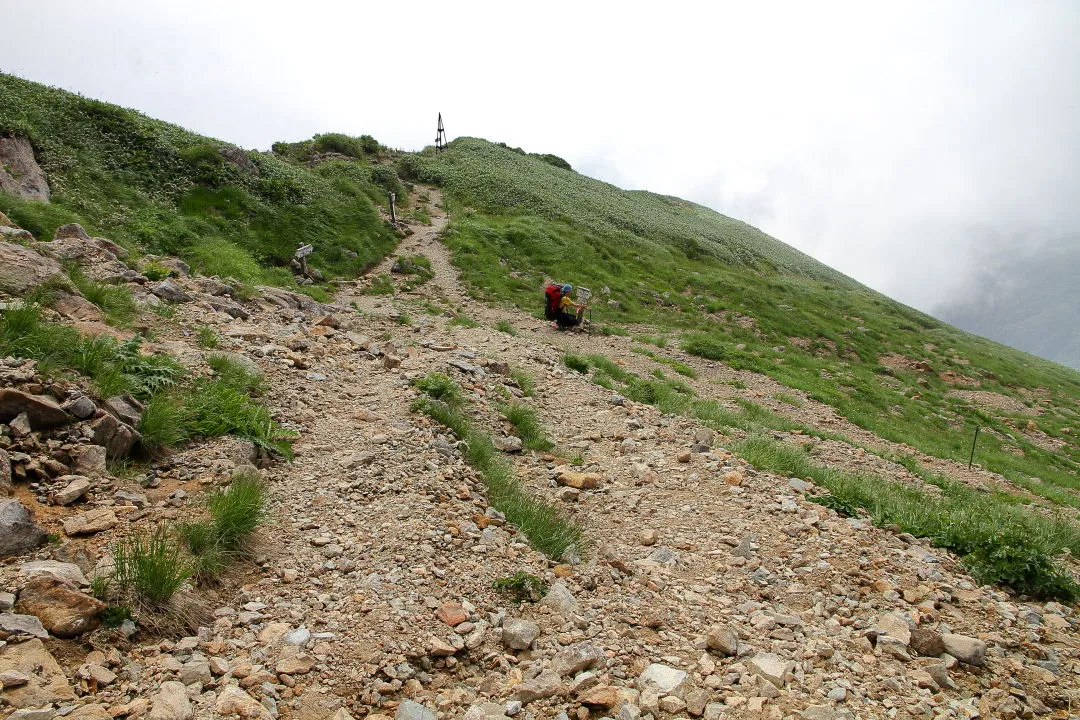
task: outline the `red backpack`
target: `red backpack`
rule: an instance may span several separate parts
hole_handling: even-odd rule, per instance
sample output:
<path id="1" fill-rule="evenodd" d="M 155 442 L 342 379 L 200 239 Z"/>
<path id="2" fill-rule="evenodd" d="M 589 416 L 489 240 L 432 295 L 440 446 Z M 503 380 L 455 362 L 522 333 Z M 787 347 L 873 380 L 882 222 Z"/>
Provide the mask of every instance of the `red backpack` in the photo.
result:
<path id="1" fill-rule="evenodd" d="M 545 311 L 545 317 L 550 320 L 555 319 L 558 314 L 560 309 L 561 291 L 561 285 L 550 284 L 546 286 L 544 291 L 546 300 Z"/>

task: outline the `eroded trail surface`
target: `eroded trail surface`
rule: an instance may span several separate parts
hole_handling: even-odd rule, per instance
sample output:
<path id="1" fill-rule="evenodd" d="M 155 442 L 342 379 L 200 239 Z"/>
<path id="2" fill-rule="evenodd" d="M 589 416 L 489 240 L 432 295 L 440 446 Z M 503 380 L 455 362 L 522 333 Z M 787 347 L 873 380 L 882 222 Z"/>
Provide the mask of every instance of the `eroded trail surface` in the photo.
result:
<path id="1" fill-rule="evenodd" d="M 187 296 L 158 331 L 157 347 L 208 373 L 195 329 L 206 324 L 220 337 L 219 351 L 260 367 L 271 389 L 265 398 L 278 421 L 298 432 L 295 461 L 267 464 L 272 523 L 260 531 L 256 562 L 240 561 L 221 584 L 197 591 L 208 612 L 196 634 L 176 641 L 110 631 L 78 641 L 37 640 L 0 647 L 0 698 L 20 706 L 20 720 L 136 718 L 155 720 L 232 717 L 299 720 L 501 718 L 961 718 L 1068 717 L 1080 699 L 1080 620 L 1069 606 L 1013 598 L 997 588 L 977 586 L 950 553 L 816 504 L 814 483 L 758 471 L 731 451 L 744 434 L 720 435 L 693 420 L 630 400 L 565 367 L 563 354 L 599 355 L 643 379 L 677 361 L 693 367 L 697 377 L 681 378 L 696 395 L 738 411 L 745 400 L 839 439 L 815 442 L 812 454 L 822 462 L 914 483 L 922 481 L 874 453 L 913 452 L 878 439 L 820 405 L 763 377 L 656 347 L 654 359 L 632 351 L 629 338 L 555 332 L 547 323 L 515 310 L 484 305 L 468 297 L 438 236 L 447 223 L 438 192 L 426 188 L 432 224 L 413 226 L 396 254 L 428 258 L 430 276 L 401 274 L 393 256 L 355 282 L 343 284 L 332 307 L 268 287 L 244 304 L 221 297 L 229 289 L 213 279 L 181 277 L 168 280 Z M 231 439 L 200 444 L 154 466 L 141 482 L 104 475 L 90 488 L 87 505 L 53 506 L 41 488 L 38 519 L 50 532 L 60 532 L 71 513 L 109 515 L 110 525 L 64 545 L 68 558 L 90 570 L 117 536 L 192 515 L 203 492 L 249 464 L 251 447 Z M 419 394 L 413 382 L 433 372 L 450 376 L 466 398 L 461 411 L 494 440 L 528 492 L 576 521 L 585 542 L 556 559 L 543 555 L 489 504 L 487 484 L 466 461 L 461 440 L 412 407 Z M 549 451 L 523 451 L 495 404 L 508 401 L 531 407 L 554 446 Z M 993 475 L 922 457 L 924 465 L 987 488 L 1001 483 Z M 539 582 L 521 601 L 494 588 L 496 581 L 531 576 Z M 0 588 L 21 588 L 27 566 L 0 565 Z M 0 381 L 33 383 L 32 369 L 0 363 Z M 10 595 L 0 592 L 2 637 L 11 638 Z M 773 438 L 797 445 L 809 440 L 799 432 L 773 432 Z M 75 711 L 30 710 L 51 703 Z M 780 390 L 802 403 L 781 402 Z"/>
<path id="2" fill-rule="evenodd" d="M 446 718 L 505 717 L 523 703 L 525 716 L 618 717 L 1015 717 L 1065 713 L 1079 679 L 1077 618 L 1061 605 L 1019 602 L 994 589 L 976 587 L 949 554 L 906 535 L 892 534 L 809 502 L 803 482 L 758 472 L 723 448 L 735 439 L 614 395 L 562 366 L 562 351 L 603 354 L 642 376 L 658 366 L 619 338 L 554 333 L 547 324 L 512 310 L 487 307 L 468 299 L 437 236 L 447 220 L 436 210 L 432 222 L 401 242 L 399 254 L 422 254 L 432 261 L 433 279 L 397 296 L 363 294 L 372 279 L 392 268 L 392 259 L 338 295 L 337 328 L 312 323 L 313 317 L 258 319 L 249 335 L 231 330 L 237 350 L 257 355 L 272 384 L 274 409 L 302 429 L 295 463 L 270 470 L 278 521 L 261 579 L 245 588 L 234 607 L 258 613 L 254 620 L 219 622 L 232 666 L 245 659 L 268 668 L 292 656 L 307 672 L 265 677 L 281 691 L 275 705 L 283 717 L 322 718 L 343 708 L 355 716 L 430 717 L 412 701 Z M 430 372 L 448 373 L 463 386 L 478 424 L 498 438 L 512 430 L 490 406 L 506 392 L 535 408 L 558 451 L 513 453 L 513 466 L 532 493 L 565 509 L 586 531 L 582 558 L 550 559 L 536 551 L 488 506 L 484 483 L 464 461 L 455 437 L 409 408 L 417 394 L 409 381 Z M 690 384 L 703 398 L 749 397 L 782 413 L 772 381 L 680 355 L 700 373 Z M 550 588 L 543 602 L 518 605 L 492 589 L 493 581 L 524 570 Z M 884 443 L 807 400 L 798 418 L 880 448 Z M 838 443 L 829 451 L 848 464 L 906 473 L 869 453 Z M 593 474 L 597 488 L 562 487 L 556 478 L 567 469 Z M 532 376 L 537 396 L 524 399 L 501 362 Z M 474 328 L 449 324 L 455 312 L 480 323 Z M 518 329 L 516 338 L 493 329 L 501 319 Z M 739 378 L 745 389 L 713 382 Z M 448 313 L 427 315 L 431 305 Z"/>

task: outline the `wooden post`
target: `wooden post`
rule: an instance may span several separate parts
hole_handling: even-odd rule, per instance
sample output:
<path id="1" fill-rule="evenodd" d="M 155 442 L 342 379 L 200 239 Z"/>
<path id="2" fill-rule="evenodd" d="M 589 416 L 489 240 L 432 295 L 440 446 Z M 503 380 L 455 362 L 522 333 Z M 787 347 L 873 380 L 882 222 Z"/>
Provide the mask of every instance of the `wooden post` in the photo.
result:
<path id="1" fill-rule="evenodd" d="M 313 251 L 313 246 L 309 244 L 299 247 L 295 252 L 294 256 L 299 262 L 301 269 L 301 276 L 307 276 L 308 270 L 306 257 Z"/>
<path id="2" fill-rule="evenodd" d="M 396 194 L 392 190 L 389 194 L 389 203 L 392 222 L 395 224 L 397 223 L 396 210 Z"/>
<path id="3" fill-rule="evenodd" d="M 980 427 L 976 426 L 972 445 L 971 454 L 969 458 L 969 462 L 968 469 L 970 470 L 972 466 L 975 449 Z"/>

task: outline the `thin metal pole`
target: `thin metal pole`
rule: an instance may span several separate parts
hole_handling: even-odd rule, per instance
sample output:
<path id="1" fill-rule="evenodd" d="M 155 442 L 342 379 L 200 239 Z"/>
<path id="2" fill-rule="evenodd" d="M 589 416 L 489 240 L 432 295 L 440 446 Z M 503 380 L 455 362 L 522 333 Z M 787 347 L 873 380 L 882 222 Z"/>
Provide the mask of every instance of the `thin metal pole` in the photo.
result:
<path id="1" fill-rule="evenodd" d="M 971 452 L 969 459 L 969 463 L 968 468 L 970 470 L 972 466 L 975 449 L 978 436 L 980 428 L 980 426 L 976 426 L 976 428 L 973 440 Z"/>

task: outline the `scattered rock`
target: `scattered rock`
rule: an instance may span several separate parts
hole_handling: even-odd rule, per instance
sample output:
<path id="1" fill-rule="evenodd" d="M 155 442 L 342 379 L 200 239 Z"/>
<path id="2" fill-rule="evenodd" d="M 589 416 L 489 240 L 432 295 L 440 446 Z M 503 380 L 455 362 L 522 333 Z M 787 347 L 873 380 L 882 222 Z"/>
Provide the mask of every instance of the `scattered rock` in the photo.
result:
<path id="1" fill-rule="evenodd" d="M 454 627 L 468 621 L 468 614 L 460 604 L 452 601 L 446 601 L 436 611 L 436 617 L 444 623 L 452 627 Z"/>
<path id="2" fill-rule="evenodd" d="M 193 707 L 187 695 L 185 687 L 181 682 L 169 680 L 162 683 L 158 692 L 151 697 L 151 709 L 148 716 L 148 720 L 189 720 L 193 714 Z"/>
<path id="3" fill-rule="evenodd" d="M 659 695 L 678 694 L 686 685 L 689 676 L 686 672 L 663 664 L 654 663 L 647 666 L 645 670 L 640 674 L 637 681 L 639 689 L 646 688 L 651 688 Z"/>
<path id="4" fill-rule="evenodd" d="M 57 482 L 65 483 L 63 489 L 55 493 L 54 500 L 58 505 L 70 505 L 84 496 L 91 487 L 91 483 L 89 478 L 79 475 L 66 475 L 57 479 Z"/>
<path id="5" fill-rule="evenodd" d="M 436 720 L 436 714 L 425 706 L 408 699 L 404 699 L 399 705 L 397 711 L 394 716 L 394 720 Z"/>
<path id="6" fill-rule="evenodd" d="M 909 646 L 914 652 L 921 656 L 928 657 L 937 657 L 946 652 L 942 637 L 940 633 L 934 630 L 927 628 L 917 628 L 911 631 Z"/>
<path id="7" fill-rule="evenodd" d="M 537 623 L 523 619 L 515 618 L 506 620 L 503 625 L 502 640 L 507 647 L 513 650 L 527 650 L 540 635 L 540 628 Z"/>
<path id="8" fill-rule="evenodd" d="M 83 572 L 79 566 L 73 563 L 68 563 L 52 560 L 24 562 L 19 568 L 19 573 L 27 578 L 33 578 L 40 575 L 48 575 L 69 583 L 76 587 L 86 586 L 88 582 Z"/>
<path id="9" fill-rule="evenodd" d="M 70 536 L 88 535 L 107 530 L 116 526 L 119 522 L 113 510 L 109 508 L 98 508 L 68 518 L 63 521 L 63 531 Z"/>
<path id="10" fill-rule="evenodd" d="M 659 533 L 653 529 L 645 529 L 639 534 L 638 539 L 639 543 L 644 546 L 652 546 L 658 541 Z"/>
<path id="11" fill-rule="evenodd" d="M 987 646 L 984 641 L 966 636 L 955 634 L 944 634 L 941 638 L 946 652 L 961 662 L 976 666 L 984 665 Z"/>
<path id="12" fill-rule="evenodd" d="M 525 704 L 557 695 L 565 695 L 566 689 L 557 673 L 551 670 L 545 670 L 536 677 L 515 687 L 510 697 Z"/>
<path id="13" fill-rule="evenodd" d="M 72 451 L 73 462 L 72 466 L 73 474 L 92 477 L 99 477 L 107 474 L 107 451 L 103 446 L 89 444 L 80 445 Z"/>
<path id="14" fill-rule="evenodd" d="M 738 654 L 739 648 L 739 638 L 738 634 L 734 629 L 720 625 L 714 625 L 708 630 L 707 637 L 707 648 L 725 656 L 734 656 Z"/>
<path id="15" fill-rule="evenodd" d="M 565 614 L 577 612 L 579 606 L 577 601 L 563 582 L 556 582 L 550 588 L 547 594 L 540 600 L 540 604 L 550 608 L 557 612 Z"/>
<path id="16" fill-rule="evenodd" d="M 244 718 L 263 720 L 273 720 L 273 715 L 263 706 L 242 689 L 234 685 L 228 685 L 220 693 L 214 707 L 215 712 L 222 716 L 237 716 Z"/>
<path id="17" fill-rule="evenodd" d="M 773 653 L 760 653 L 745 661 L 746 666 L 751 674 L 755 674 L 769 681 L 778 688 L 783 688 L 787 682 L 787 676 L 793 669 L 795 663 L 783 660 Z"/>
<path id="18" fill-rule="evenodd" d="M 559 651 L 552 659 L 551 664 L 552 669 L 562 677 L 576 674 L 584 670 L 603 666 L 607 659 L 602 649 L 588 642 L 582 642 Z"/>
<path id="19" fill-rule="evenodd" d="M 32 615 L 6 613 L 0 613 L 0 639 L 26 637 L 47 638 L 48 634 L 38 618 Z"/>

